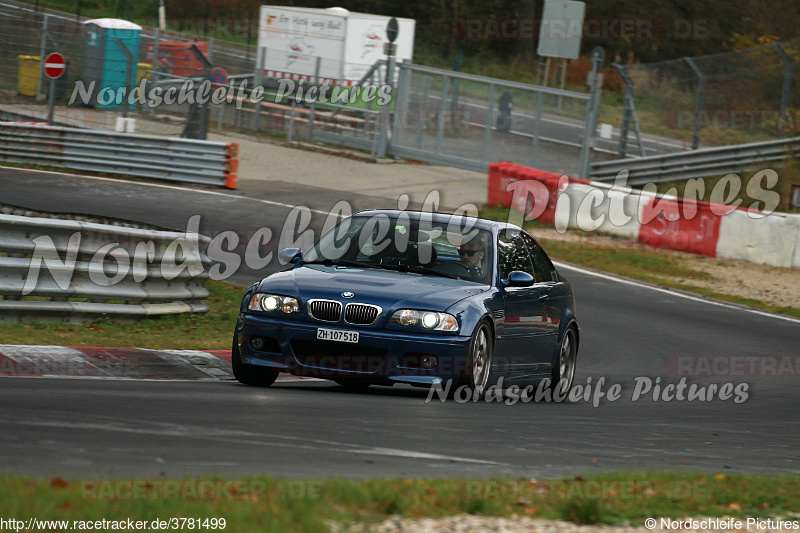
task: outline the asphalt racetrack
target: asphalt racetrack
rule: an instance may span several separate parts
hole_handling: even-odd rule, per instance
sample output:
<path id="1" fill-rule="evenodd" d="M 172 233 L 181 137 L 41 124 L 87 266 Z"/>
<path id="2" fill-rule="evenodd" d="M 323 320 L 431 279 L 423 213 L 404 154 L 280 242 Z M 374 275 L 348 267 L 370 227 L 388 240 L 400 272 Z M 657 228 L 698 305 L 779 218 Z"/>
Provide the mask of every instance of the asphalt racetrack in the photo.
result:
<path id="1" fill-rule="evenodd" d="M 614 469 L 663 469 L 777 473 L 800 472 L 800 391 L 800 322 L 674 293 L 562 266 L 575 289 L 582 332 L 576 385 L 595 385 L 604 377 L 603 392 L 619 383 L 620 399 L 564 403 L 427 403 L 424 389 L 375 387 L 354 394 L 326 381 L 283 381 L 268 389 L 246 387 L 229 380 L 194 382 L 0 377 L 0 460 L 7 471 L 47 476 L 93 477 L 264 473 L 297 478 L 341 477 L 424 477 L 553 476 Z M 293 205 L 304 204 L 315 210 L 309 227 L 318 234 L 328 210 L 339 200 L 348 200 L 354 208 L 395 207 L 388 201 L 325 189 L 309 189 L 279 182 L 252 183 L 237 192 L 207 191 L 0 169 L 1 203 L 33 209 L 114 217 L 181 229 L 191 215 L 201 214 L 203 234 L 231 230 L 245 234 L 266 225 L 274 231 L 273 246 Z M 653 400 L 653 389 L 633 400 L 637 383 L 677 384 L 681 378 L 680 368 L 696 386 L 730 383 L 745 394 L 705 401 Z M 274 260 L 265 272 L 239 271 L 228 280 L 245 286 L 278 267 Z"/>

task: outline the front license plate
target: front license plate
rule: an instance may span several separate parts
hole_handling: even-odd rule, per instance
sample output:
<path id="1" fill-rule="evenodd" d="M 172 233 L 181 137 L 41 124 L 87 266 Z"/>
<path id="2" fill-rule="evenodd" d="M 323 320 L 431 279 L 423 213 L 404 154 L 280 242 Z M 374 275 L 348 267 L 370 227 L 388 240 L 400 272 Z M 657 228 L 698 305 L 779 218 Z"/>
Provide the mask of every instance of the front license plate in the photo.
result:
<path id="1" fill-rule="evenodd" d="M 355 331 L 350 331 L 322 328 L 317 328 L 317 339 L 320 340 L 334 341 L 352 343 L 359 343 L 359 332 Z"/>

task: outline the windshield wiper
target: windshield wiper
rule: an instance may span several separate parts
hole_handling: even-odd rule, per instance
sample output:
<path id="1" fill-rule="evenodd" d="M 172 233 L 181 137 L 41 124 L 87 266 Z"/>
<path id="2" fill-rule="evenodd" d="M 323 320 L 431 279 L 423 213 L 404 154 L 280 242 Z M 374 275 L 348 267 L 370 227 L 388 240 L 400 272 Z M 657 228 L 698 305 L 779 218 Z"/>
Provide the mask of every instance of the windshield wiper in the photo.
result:
<path id="1" fill-rule="evenodd" d="M 344 266 L 366 268 L 385 268 L 384 266 L 372 263 L 359 262 L 357 261 L 342 260 L 324 259 L 325 260 L 303 261 L 298 262 L 300 265 L 315 264 L 321 264 L 327 266 Z"/>
<path id="2" fill-rule="evenodd" d="M 400 265 L 396 266 L 390 265 L 383 265 L 382 268 L 403 272 L 409 272 L 421 274 L 436 275 L 434 276 L 444 277 L 452 279 L 463 279 L 454 275 L 448 274 L 424 267 L 413 265 Z"/>

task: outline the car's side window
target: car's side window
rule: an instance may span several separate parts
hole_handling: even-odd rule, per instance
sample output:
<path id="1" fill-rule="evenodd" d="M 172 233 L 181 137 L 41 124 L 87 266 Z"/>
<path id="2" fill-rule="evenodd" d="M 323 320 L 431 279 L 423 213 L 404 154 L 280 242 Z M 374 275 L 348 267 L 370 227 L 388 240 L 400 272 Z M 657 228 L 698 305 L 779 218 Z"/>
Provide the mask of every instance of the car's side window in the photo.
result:
<path id="1" fill-rule="evenodd" d="M 501 279 L 507 279 L 510 272 L 517 270 L 521 271 L 534 275 L 531 259 L 519 232 L 514 230 L 501 230 L 498 235 L 498 255 Z"/>
<path id="2" fill-rule="evenodd" d="M 555 269 L 552 263 L 538 243 L 528 235 L 524 233 L 523 238 L 531 255 L 534 269 L 534 273 L 536 282 L 545 282 L 556 281 Z"/>

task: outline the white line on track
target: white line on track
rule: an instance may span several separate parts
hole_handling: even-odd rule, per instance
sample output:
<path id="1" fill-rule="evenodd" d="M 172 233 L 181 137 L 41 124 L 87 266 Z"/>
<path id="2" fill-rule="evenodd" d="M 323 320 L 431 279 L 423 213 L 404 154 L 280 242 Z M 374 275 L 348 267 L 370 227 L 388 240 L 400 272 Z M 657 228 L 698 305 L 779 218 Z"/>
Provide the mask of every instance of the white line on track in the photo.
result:
<path id="1" fill-rule="evenodd" d="M 116 421 L 106 423 L 100 422 L 72 422 L 60 420 L 20 420 L 0 417 L 0 423 L 28 426 L 32 426 L 91 431 L 114 432 L 209 440 L 252 445 L 344 453 L 375 455 L 391 457 L 420 459 L 489 465 L 500 465 L 507 464 L 488 460 L 391 448 L 363 446 L 363 445 L 331 441 L 324 441 L 281 435 L 270 435 L 244 431 L 202 428 L 177 424 L 160 424 L 155 427 L 134 427 L 124 422 Z"/>
<path id="2" fill-rule="evenodd" d="M 654 286 L 628 279 L 614 276 L 597 272 L 561 262 L 552 261 L 558 268 L 562 268 L 583 274 L 628 285 L 646 289 L 693 301 L 734 310 L 742 311 L 762 316 L 800 324 L 800 319 L 770 313 L 751 308 L 734 305 L 715 300 L 699 297 Z"/>

